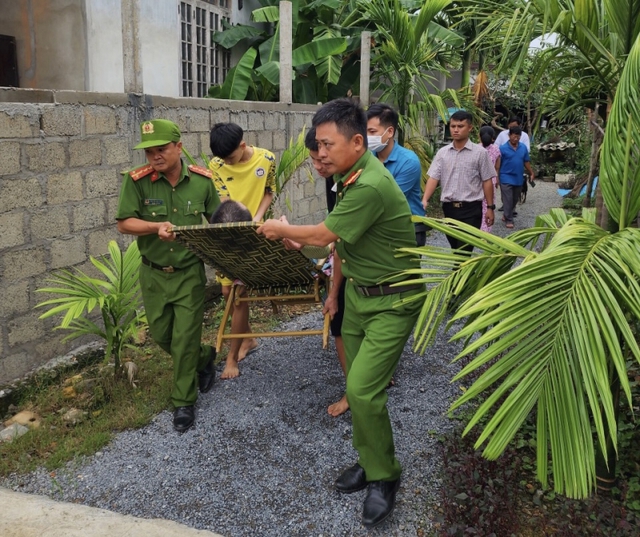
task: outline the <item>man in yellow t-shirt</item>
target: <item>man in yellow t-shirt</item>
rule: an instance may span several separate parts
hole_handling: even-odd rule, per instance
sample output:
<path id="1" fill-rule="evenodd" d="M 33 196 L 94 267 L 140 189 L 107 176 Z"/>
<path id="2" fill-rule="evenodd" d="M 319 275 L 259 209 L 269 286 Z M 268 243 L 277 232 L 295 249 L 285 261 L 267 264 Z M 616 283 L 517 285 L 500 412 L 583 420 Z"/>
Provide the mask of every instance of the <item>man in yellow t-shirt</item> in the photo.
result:
<path id="1" fill-rule="evenodd" d="M 214 158 L 210 162 L 209 167 L 213 174 L 213 180 L 221 201 L 229 199 L 242 203 L 250 212 L 254 221 L 261 221 L 272 202 L 276 185 L 276 163 L 274 154 L 267 150 L 248 145 L 243 139 L 243 130 L 239 125 L 232 123 L 216 123 L 210 133 L 210 148 Z M 230 379 L 239 376 L 238 362 L 258 346 L 254 337 L 249 339 L 232 339 L 224 370 L 221 375 L 220 379 Z M 250 333 L 248 303 L 243 302 L 232 308 L 232 333 Z M 226 302 L 229 297 L 233 281 L 224 277 L 218 277 Z M 242 297 L 246 295 L 245 289 L 241 286 L 238 291 Z"/>

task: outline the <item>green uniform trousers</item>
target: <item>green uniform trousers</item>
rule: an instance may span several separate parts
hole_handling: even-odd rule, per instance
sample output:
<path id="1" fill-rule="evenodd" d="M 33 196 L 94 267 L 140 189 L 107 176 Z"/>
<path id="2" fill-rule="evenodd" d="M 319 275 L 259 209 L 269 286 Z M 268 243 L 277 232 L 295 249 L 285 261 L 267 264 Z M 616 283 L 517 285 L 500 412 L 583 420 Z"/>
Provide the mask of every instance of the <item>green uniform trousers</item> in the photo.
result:
<path id="1" fill-rule="evenodd" d="M 198 262 L 182 270 L 168 273 L 141 264 L 139 275 L 143 300 L 152 339 L 173 358 L 173 386 L 171 398 L 175 407 L 195 405 L 198 394 L 197 371 L 204 369 L 210 358 L 212 350 L 211 346 L 201 344 L 206 277 L 202 262 Z"/>
<path id="2" fill-rule="evenodd" d="M 364 469 L 368 481 L 391 481 L 399 478 L 401 473 L 400 464 L 395 455 L 392 427 L 386 406 L 387 398 L 386 388 L 392 378 L 405 344 L 414 326 L 422 306 L 422 300 L 393 308 L 394 303 L 418 292 L 414 291 L 376 297 L 365 297 L 360 295 L 352 283 L 348 281 L 346 291 L 346 301 L 342 332 L 346 356 L 347 373 L 346 392 L 352 416 L 353 434 L 353 446 L 359 454 L 358 462 Z"/>

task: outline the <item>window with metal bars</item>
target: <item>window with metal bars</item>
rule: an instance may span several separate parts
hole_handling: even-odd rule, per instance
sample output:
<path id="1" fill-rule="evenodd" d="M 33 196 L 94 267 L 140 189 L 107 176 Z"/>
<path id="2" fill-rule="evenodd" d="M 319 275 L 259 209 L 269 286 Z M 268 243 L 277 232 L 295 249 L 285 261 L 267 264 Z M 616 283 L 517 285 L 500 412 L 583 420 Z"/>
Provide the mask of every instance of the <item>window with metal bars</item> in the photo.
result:
<path id="1" fill-rule="evenodd" d="M 222 84 L 230 68 L 231 51 L 221 47 L 212 41 L 211 36 L 213 31 L 223 31 L 223 21 L 229 21 L 228 0 L 193 0 L 180 2 L 181 58 L 182 95 L 190 97 L 203 97 L 207 95 L 209 87 L 214 84 Z"/>

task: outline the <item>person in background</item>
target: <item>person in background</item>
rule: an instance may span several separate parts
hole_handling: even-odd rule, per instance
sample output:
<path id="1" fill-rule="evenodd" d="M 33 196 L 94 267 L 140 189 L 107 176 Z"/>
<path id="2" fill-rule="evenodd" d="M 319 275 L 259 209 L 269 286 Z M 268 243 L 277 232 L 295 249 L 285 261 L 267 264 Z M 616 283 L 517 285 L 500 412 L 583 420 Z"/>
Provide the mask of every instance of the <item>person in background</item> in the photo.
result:
<path id="1" fill-rule="evenodd" d="M 332 270 L 332 286 L 338 289 L 336 297 L 337 303 L 337 311 L 332 315 L 330 327 L 335 342 L 339 363 L 346 378 L 346 358 L 341 330 L 343 320 L 345 304 L 345 290 L 346 282 L 342 276 L 341 270 Z M 328 212 L 331 213 L 335 206 L 337 198 L 333 176 L 319 157 L 316 139 L 316 130 L 312 127 L 308 132 L 305 138 L 305 145 L 309 151 L 313 166 L 318 174 L 325 179 Z M 349 409 L 346 392 L 340 400 L 328 406 L 328 413 L 335 418 Z M 332 252 L 331 256 L 332 268 L 340 262 L 339 257 Z"/>
<path id="2" fill-rule="evenodd" d="M 507 127 L 507 129 L 500 131 L 494 143 L 498 148 L 502 145 L 509 142 L 509 129 L 514 126 L 519 126 L 522 130 L 522 124 L 520 119 L 516 116 L 512 116 L 509 120 Z M 526 132 L 522 131 L 520 142 L 526 146 L 528 151 L 531 152 L 530 143 L 530 138 Z"/>
<path id="3" fill-rule="evenodd" d="M 207 393 L 213 385 L 215 377 L 214 360 L 217 352 L 210 346 L 201 344 L 206 277 L 203 262 L 183 245 L 174 241 L 173 226 L 203 224 L 203 216 L 209 219 L 220 202 L 209 170 L 193 165 L 187 166 L 181 159 L 181 134 L 177 125 L 169 120 L 158 119 L 141 123 L 141 142 L 134 149 L 144 149 L 148 164 L 125 174 L 122 184 L 116 217 L 119 232 L 136 236 L 142 262 L 139 273 L 140 286 L 151 337 L 173 359 L 173 383 L 171 399 L 174 406 L 173 427 L 179 432 L 184 432 L 193 425 L 195 418 L 194 406 L 199 392 Z"/>
<path id="4" fill-rule="evenodd" d="M 244 140 L 243 128 L 233 123 L 216 123 L 210 131 L 210 148 L 214 158 L 210 162 L 209 166 L 213 174 L 213 180 L 221 200 L 231 199 L 241 203 L 247 207 L 256 222 L 262 220 L 273 199 L 276 177 L 276 165 L 275 156 L 268 150 L 248 145 Z M 257 348 L 258 344 L 254 337 L 244 339 L 232 339 L 221 379 L 232 379 L 240 375 L 238 363 Z M 241 302 L 232 308 L 232 333 L 251 333 L 249 323 L 249 306 L 247 302 Z M 224 299 L 228 301 L 233 281 L 227 277 L 219 276 L 217 280 L 221 283 Z M 246 289 L 241 285 L 237 290 L 240 297 L 246 296 Z"/>
<path id="5" fill-rule="evenodd" d="M 504 212 L 503 219 L 505 226 L 510 229 L 514 228 L 513 216 L 513 212 L 517 202 L 519 200 L 524 180 L 524 170 L 526 169 L 530 177 L 530 181 L 534 181 L 535 175 L 530 164 L 529 152 L 526 146 L 520 142 L 521 130 L 519 126 L 514 126 L 509 129 L 509 142 L 499 147 L 501 155 L 499 173 L 500 188 Z"/>
<path id="6" fill-rule="evenodd" d="M 469 137 L 473 127 L 473 115 L 463 110 L 458 110 L 450 117 L 450 129 L 453 141 L 438 151 L 428 171 L 428 179 L 422 201 L 425 210 L 439 183 L 441 187 L 441 202 L 445 217 L 464 222 L 480 230 L 483 218 L 482 207 L 483 198 L 487 205 L 485 219 L 486 225 L 493 225 L 495 208 L 493 196 L 494 189 L 492 179 L 496 173 L 495 169 L 487 152 L 483 147 L 470 141 Z M 447 235 L 448 241 L 452 249 L 463 250 L 471 253 L 473 246 Z"/>
<path id="7" fill-rule="evenodd" d="M 499 187 L 498 175 L 500 164 L 500 149 L 494 144 L 495 136 L 495 130 L 490 126 L 483 126 L 480 130 L 480 138 L 482 146 L 486 149 L 496 170 L 496 176 L 492 180 L 494 188 L 493 200 L 496 200 L 497 191 L 495 190 Z M 487 206 L 486 199 L 483 199 L 483 215 L 481 227 L 481 230 L 491 233 L 492 229 L 492 225 L 488 225 L 486 221 L 486 212 Z"/>
<path id="8" fill-rule="evenodd" d="M 425 210 L 421 202 L 422 191 L 421 186 L 422 169 L 418 156 L 412 151 L 403 147 L 394 139 L 397 133 L 399 117 L 397 113 L 393 108 L 386 104 L 377 103 L 370 106 L 367 111 L 367 125 L 368 147 L 392 174 L 395 180 L 407 199 L 412 215 L 425 217 Z M 425 246 L 427 226 L 422 223 L 414 223 L 417 246 Z"/>

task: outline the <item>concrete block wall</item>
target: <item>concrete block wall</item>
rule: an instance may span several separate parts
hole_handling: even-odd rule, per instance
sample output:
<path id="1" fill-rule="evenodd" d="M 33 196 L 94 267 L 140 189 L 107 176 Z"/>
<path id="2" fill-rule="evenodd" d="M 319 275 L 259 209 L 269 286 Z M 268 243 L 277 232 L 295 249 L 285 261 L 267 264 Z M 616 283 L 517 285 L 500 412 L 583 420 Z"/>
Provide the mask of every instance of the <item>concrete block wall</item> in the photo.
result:
<path id="1" fill-rule="evenodd" d="M 57 323 L 50 319 L 42 321 L 34 306 L 45 298 L 35 290 L 44 287 L 47 277 L 57 270 L 71 267 L 90 268 L 89 255 L 98 256 L 106 253 L 108 241 L 114 239 L 124 246 L 130 239 L 116 232 L 115 216 L 122 171 L 144 163 L 144 153 L 131 149 L 139 141 L 139 123 L 147 119 L 166 118 L 176 122 L 182 130 L 184 147 L 193 155 L 209 154 L 208 134 L 212 124 L 219 121 L 232 121 L 242 125 L 249 143 L 271 149 L 278 158 L 291 139 L 295 139 L 302 128 L 310 125 L 315 106 L 194 99 L 178 99 L 132 94 L 116 94 L 0 88 L 0 265 L 0 384 L 17 378 L 54 357 L 69 351 L 75 344 L 60 342 L 65 333 L 51 330 Z M 286 214 L 291 222 L 303 224 L 318 223 L 324 219 L 326 212 L 324 179 L 320 178 L 310 183 L 307 171 L 301 170 L 291 180 L 273 208 L 274 215 Z"/>

